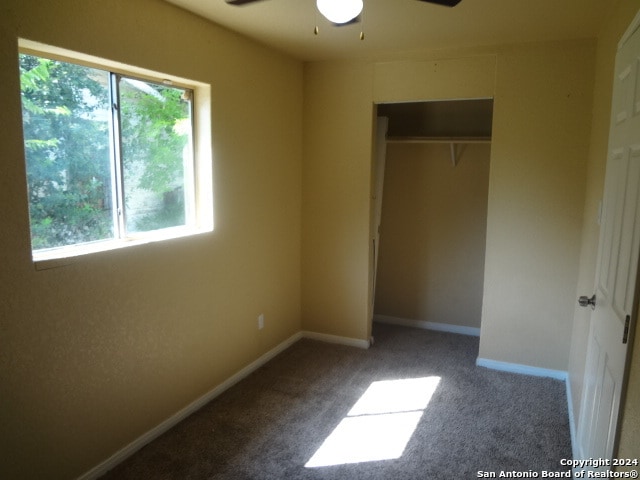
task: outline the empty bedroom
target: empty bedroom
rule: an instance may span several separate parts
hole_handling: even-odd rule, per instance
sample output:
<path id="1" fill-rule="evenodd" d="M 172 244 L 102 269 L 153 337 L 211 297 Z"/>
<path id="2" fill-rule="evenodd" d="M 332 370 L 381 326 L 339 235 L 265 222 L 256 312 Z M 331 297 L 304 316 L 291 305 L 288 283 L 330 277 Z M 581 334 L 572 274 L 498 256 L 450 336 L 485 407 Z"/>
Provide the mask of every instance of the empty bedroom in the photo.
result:
<path id="1" fill-rule="evenodd" d="M 0 477 L 9 479 L 318 478 L 492 478 L 504 474 L 538 476 L 634 475 L 640 455 L 640 335 L 636 335 L 640 164 L 638 0 L 458 0 L 272 0 L 250 1 L 216 0 L 4 0 L 0 5 L 0 105 L 0 183 Z M 328 7 L 355 3 L 355 9 L 337 19 Z M 621 459 L 617 465 L 596 465 L 588 458 Z"/>

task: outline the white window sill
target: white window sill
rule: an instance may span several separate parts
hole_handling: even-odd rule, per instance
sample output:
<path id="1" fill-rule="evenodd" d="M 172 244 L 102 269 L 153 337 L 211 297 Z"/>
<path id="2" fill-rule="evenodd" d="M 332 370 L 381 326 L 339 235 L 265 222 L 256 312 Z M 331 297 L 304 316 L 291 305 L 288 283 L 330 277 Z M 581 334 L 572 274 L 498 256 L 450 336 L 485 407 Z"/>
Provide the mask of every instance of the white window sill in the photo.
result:
<path id="1" fill-rule="evenodd" d="M 45 270 L 64 266 L 76 263 L 83 257 L 93 254 L 110 251 L 162 241 L 189 237 L 206 233 L 211 232 L 213 228 L 193 230 L 195 229 L 175 228 L 177 229 L 169 229 L 142 237 L 132 238 L 120 240 L 116 239 L 100 241 L 78 245 L 42 250 L 33 252 L 33 259 L 36 270 Z"/>

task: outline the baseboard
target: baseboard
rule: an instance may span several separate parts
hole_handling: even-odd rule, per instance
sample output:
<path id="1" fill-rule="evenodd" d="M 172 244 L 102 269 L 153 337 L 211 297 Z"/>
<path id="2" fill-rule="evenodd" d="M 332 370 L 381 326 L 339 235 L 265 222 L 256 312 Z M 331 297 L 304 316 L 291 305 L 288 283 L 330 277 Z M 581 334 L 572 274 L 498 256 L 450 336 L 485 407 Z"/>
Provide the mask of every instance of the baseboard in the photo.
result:
<path id="1" fill-rule="evenodd" d="M 303 337 L 303 332 L 298 332 L 272 349 L 214 388 L 185 407 L 120 450 L 110 457 L 78 478 L 78 480 L 93 480 L 98 478 L 121 463 L 140 449 L 157 438 L 231 387 L 268 362 L 277 355 L 288 348 Z"/>
<path id="2" fill-rule="evenodd" d="M 366 340 L 359 339 L 339 336 L 321 333 L 307 331 L 303 331 L 301 334 L 303 338 L 306 338 L 314 340 L 322 341 L 327 343 L 331 343 L 344 345 L 366 349 L 370 348 L 370 342 Z"/>
<path id="3" fill-rule="evenodd" d="M 568 412 L 570 428 L 570 434 L 571 438 L 572 450 L 573 459 L 577 459 L 582 458 L 578 455 L 577 446 L 577 433 L 574 413 L 573 406 L 572 395 L 570 383 L 569 375 L 567 375 L 565 383 L 566 387 L 566 393 L 568 408 Z"/>
<path id="4" fill-rule="evenodd" d="M 513 363 L 499 361 L 478 357 L 476 360 L 476 365 L 482 367 L 502 371 L 527 375 L 552 378 L 567 382 L 567 372 L 558 370 L 548 369 Z"/>
<path id="5" fill-rule="evenodd" d="M 124 461 L 143 447 L 148 444 L 217 397 L 302 338 L 307 338 L 325 342 L 346 345 L 361 348 L 369 348 L 370 344 L 365 340 L 306 331 L 302 331 L 295 334 L 272 349 L 217 386 L 132 442 L 98 465 L 79 477 L 78 480 L 95 480 Z"/>
<path id="6" fill-rule="evenodd" d="M 431 330 L 465 335 L 476 336 L 480 337 L 480 328 L 441 323 L 426 321 L 416 320 L 376 314 L 372 317 L 374 322 L 410 327 Z"/>

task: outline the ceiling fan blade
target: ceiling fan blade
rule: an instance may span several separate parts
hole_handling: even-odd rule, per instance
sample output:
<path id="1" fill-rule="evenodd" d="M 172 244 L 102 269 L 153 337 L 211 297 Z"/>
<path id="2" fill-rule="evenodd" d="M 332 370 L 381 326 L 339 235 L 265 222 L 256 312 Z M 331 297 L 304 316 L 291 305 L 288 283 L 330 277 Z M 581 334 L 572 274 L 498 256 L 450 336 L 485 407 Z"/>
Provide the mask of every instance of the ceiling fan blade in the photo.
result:
<path id="1" fill-rule="evenodd" d="M 235 6 L 239 6 L 243 5 L 257 2 L 262 0 L 225 0 L 227 4 L 233 5 Z"/>
<path id="2" fill-rule="evenodd" d="M 453 7 L 457 5 L 462 0 L 418 0 L 420 1 L 449 7 Z"/>

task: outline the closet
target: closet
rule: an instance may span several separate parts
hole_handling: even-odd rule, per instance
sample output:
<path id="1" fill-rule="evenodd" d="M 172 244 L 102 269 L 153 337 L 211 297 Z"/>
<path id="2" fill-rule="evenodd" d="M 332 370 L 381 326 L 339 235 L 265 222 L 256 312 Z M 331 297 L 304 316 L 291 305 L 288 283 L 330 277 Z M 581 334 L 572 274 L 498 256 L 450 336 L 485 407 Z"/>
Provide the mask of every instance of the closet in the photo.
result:
<path id="1" fill-rule="evenodd" d="M 378 234 L 373 238 L 376 257 L 374 261 L 374 320 L 475 335 L 479 335 L 483 292 L 487 208 L 493 99 L 474 99 L 378 105 L 378 141 L 375 173 L 379 186 L 374 194 L 379 208 L 379 221 L 374 213 L 373 225 Z"/>

